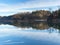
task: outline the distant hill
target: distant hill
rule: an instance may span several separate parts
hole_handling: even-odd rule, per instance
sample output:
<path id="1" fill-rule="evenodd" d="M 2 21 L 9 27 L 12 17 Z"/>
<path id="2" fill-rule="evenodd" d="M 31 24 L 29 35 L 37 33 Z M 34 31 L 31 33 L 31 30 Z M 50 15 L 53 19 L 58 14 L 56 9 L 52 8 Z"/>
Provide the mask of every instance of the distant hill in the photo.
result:
<path id="1" fill-rule="evenodd" d="M 6 16 L 2 17 L 0 15 L 0 22 L 25 22 L 23 21 L 28 22 L 32 22 L 36 20 L 47 20 L 45 21 L 56 19 L 60 19 L 60 9 L 55 11 L 49 12 L 51 11 L 43 10 L 33 11 L 32 13 L 28 12 L 24 13 L 20 13 L 14 14 L 10 16 Z"/>

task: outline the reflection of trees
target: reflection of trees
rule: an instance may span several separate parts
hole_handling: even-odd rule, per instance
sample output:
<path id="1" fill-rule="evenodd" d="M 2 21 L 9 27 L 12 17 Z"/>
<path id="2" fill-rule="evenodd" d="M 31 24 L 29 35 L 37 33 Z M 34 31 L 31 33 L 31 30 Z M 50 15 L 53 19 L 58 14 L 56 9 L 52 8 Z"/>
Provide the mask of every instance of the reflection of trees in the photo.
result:
<path id="1" fill-rule="evenodd" d="M 26 22 L 19 22 L 21 23 L 17 22 L 15 22 L 11 24 L 17 27 L 26 28 L 31 27 L 35 29 L 42 29 L 40 30 L 44 29 L 48 29 L 49 27 L 47 23 L 45 22 L 32 22 L 34 23 Z"/>
<path id="2" fill-rule="evenodd" d="M 16 22 L 11 23 L 13 22 L 8 23 L 4 22 L 6 23 L 3 22 L 3 24 L 7 24 L 17 26 L 15 27 L 27 28 L 31 27 L 35 29 L 41 29 L 39 30 L 48 29 L 50 27 L 52 27 L 58 29 L 59 29 L 59 33 L 60 31 L 60 24 L 55 23 L 55 24 L 51 22 L 52 23 L 42 22 L 31 22 L 33 23 L 29 22 L 20 22 L 14 21 Z M 49 30 L 50 32 L 54 30 Z"/>
<path id="3" fill-rule="evenodd" d="M 48 26 L 51 27 L 58 29 L 60 29 L 60 23 L 55 23 L 51 22 L 53 23 L 48 23 Z"/>
<path id="4" fill-rule="evenodd" d="M 54 28 L 50 27 L 48 30 L 49 33 L 56 32 L 58 31 Z"/>
<path id="5" fill-rule="evenodd" d="M 49 28 L 50 27 L 54 27 L 52 28 L 58 29 L 58 33 L 60 33 L 60 23 L 55 23 L 51 22 L 53 23 L 48 23 Z M 49 30 L 52 32 L 53 32 L 53 30 Z"/>
<path id="6" fill-rule="evenodd" d="M 14 26 L 23 28 L 27 28 L 32 27 L 34 29 L 38 29 L 42 30 L 47 29 L 49 33 L 51 33 L 56 31 L 58 31 L 54 29 L 59 29 L 58 32 L 59 34 L 60 32 L 60 24 L 49 23 L 45 22 L 35 22 L 31 23 L 25 22 L 19 22 L 21 23 L 15 22 L 17 23 L 13 23 Z M 50 29 L 49 31 L 48 28 L 50 27 L 53 27 L 51 28 Z"/>
<path id="7" fill-rule="evenodd" d="M 41 29 L 48 29 L 49 27 L 47 23 L 45 22 L 39 22 L 37 23 L 33 23 L 32 26 L 34 28 L 43 30 Z"/>
<path id="8" fill-rule="evenodd" d="M 20 23 L 17 22 L 12 24 L 17 27 L 26 28 L 27 27 L 28 28 L 29 26 L 30 28 L 29 23 L 20 22 Z"/>

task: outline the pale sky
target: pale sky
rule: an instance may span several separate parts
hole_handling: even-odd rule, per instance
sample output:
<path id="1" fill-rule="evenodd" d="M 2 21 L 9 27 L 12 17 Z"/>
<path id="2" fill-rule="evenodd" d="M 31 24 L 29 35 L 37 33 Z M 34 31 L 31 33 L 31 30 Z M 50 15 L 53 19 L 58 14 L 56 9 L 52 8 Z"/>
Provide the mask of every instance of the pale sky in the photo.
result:
<path id="1" fill-rule="evenodd" d="M 0 16 L 6 16 L 14 14 L 20 12 L 25 12 L 29 11 L 30 12 L 36 10 L 44 10 L 42 9 L 46 10 L 49 10 L 49 8 L 53 8 L 51 9 L 54 10 L 58 9 L 58 8 L 60 5 L 60 0 L 0 0 Z"/>

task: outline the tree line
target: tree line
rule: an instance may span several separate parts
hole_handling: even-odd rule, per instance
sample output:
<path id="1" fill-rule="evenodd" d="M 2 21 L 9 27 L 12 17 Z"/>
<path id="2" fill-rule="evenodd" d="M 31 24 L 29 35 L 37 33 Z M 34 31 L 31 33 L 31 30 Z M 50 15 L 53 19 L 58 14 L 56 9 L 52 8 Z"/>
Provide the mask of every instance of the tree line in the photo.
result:
<path id="1" fill-rule="evenodd" d="M 5 22 L 6 21 L 11 22 L 16 21 L 14 22 L 24 21 L 28 21 L 29 23 L 29 21 L 42 20 L 47 20 L 47 21 L 55 19 L 60 19 L 60 9 L 53 11 L 52 12 L 47 10 L 40 10 L 29 12 L 19 13 L 8 16 L 5 16 L 1 17 L 0 15 L 0 22 Z"/>

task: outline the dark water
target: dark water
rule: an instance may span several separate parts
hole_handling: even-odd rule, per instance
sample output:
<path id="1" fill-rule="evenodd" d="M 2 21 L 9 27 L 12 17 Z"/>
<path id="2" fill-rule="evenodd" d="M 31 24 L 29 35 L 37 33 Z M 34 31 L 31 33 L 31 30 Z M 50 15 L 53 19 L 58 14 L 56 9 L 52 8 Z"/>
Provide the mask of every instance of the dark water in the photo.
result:
<path id="1" fill-rule="evenodd" d="M 39 22 L 29 23 L 25 22 L 27 23 L 14 23 L 4 24 L 0 24 L 0 45 L 60 45 L 60 25 L 58 24 L 51 23 L 43 22 Z"/>

